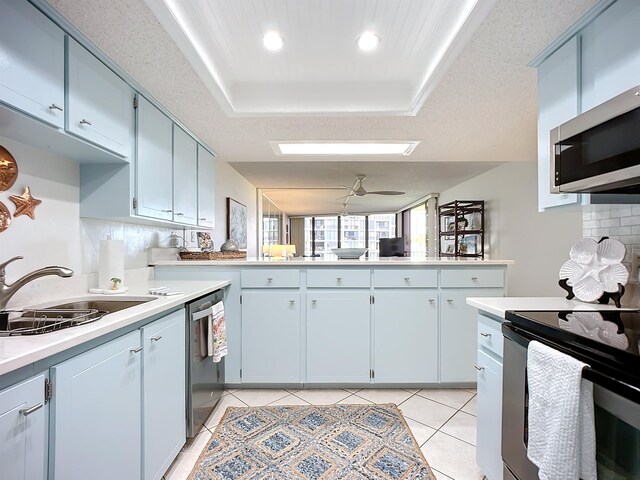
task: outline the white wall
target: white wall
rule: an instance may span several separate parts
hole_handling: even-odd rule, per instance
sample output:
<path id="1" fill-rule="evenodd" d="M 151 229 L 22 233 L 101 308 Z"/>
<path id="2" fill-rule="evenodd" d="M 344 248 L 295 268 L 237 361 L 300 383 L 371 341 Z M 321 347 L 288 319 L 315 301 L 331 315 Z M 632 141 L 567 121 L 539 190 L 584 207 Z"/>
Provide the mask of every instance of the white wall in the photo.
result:
<path id="1" fill-rule="evenodd" d="M 537 166 L 535 162 L 511 162 L 495 168 L 441 193 L 438 201 L 440 205 L 454 200 L 485 200 L 485 252 L 490 258 L 515 260 L 515 264 L 508 269 L 508 296 L 561 296 L 565 292 L 557 285 L 559 268 L 569 257 L 570 246 L 582 237 L 582 210 L 578 207 L 569 207 L 541 213 L 537 212 Z"/>
<path id="2" fill-rule="evenodd" d="M 247 206 L 247 216 L 248 220 L 247 231 L 247 248 L 248 256 L 253 257 L 257 256 L 257 188 L 242 176 L 227 163 L 217 158 L 216 163 L 216 224 L 213 236 L 214 244 L 214 249 L 219 250 L 220 245 L 227 239 L 226 224 L 227 215 L 226 208 L 228 196 L 239 202 Z"/>

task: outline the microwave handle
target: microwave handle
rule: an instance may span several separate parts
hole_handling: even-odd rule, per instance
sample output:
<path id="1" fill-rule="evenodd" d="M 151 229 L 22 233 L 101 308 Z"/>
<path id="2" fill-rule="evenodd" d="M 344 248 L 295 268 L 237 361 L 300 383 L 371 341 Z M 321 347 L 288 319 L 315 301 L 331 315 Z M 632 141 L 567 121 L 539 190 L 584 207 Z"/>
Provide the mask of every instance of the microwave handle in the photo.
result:
<path id="1" fill-rule="evenodd" d="M 549 173 L 550 189 L 550 193 L 560 193 L 560 188 L 557 184 L 559 179 L 557 178 L 556 163 L 556 145 L 559 141 L 560 131 L 560 126 L 553 128 L 550 132 L 550 145 L 549 149 L 550 169 Z"/>

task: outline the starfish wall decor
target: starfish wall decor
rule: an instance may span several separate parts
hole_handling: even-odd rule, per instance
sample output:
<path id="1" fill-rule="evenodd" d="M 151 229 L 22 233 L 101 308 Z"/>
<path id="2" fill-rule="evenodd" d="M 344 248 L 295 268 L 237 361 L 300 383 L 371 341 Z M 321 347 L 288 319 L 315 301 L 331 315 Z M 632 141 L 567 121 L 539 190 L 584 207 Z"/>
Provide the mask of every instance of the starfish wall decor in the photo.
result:
<path id="1" fill-rule="evenodd" d="M 29 187 L 25 187 L 24 193 L 21 195 L 10 195 L 10 200 L 14 202 L 16 206 L 14 217 L 17 217 L 21 215 L 25 215 L 29 216 L 33 220 L 35 220 L 35 214 L 34 210 L 36 206 L 42 203 L 42 201 L 32 197 L 31 192 Z"/>

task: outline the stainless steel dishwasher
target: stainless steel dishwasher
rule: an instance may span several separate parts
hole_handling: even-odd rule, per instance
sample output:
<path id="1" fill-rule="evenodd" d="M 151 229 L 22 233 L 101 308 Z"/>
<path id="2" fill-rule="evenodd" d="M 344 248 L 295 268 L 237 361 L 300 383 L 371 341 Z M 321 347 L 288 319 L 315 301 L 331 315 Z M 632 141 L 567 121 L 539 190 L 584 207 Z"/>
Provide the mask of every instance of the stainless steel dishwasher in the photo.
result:
<path id="1" fill-rule="evenodd" d="M 215 364 L 202 348 L 203 341 L 206 345 L 205 319 L 194 319 L 194 315 L 213 306 L 224 298 L 224 290 L 217 290 L 187 304 L 186 313 L 186 399 L 186 415 L 187 437 L 194 437 L 206 421 L 221 397 L 224 384 L 224 358 Z"/>

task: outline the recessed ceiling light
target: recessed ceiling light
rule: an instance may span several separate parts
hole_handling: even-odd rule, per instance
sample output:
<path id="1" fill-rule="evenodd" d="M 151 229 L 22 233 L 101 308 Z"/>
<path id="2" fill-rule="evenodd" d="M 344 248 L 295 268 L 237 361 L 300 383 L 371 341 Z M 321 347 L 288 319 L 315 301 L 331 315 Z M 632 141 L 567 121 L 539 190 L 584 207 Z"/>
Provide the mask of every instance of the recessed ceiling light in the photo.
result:
<path id="1" fill-rule="evenodd" d="M 420 141 L 355 142 L 283 142 L 271 141 L 271 146 L 277 155 L 410 155 L 413 151 Z"/>
<path id="2" fill-rule="evenodd" d="M 265 48 L 271 51 L 277 51 L 281 49 L 284 43 L 284 39 L 281 35 L 276 32 L 267 32 L 263 37 L 263 44 Z"/>
<path id="3" fill-rule="evenodd" d="M 374 33 L 370 32 L 365 32 L 358 38 L 357 43 L 359 48 L 364 51 L 370 51 L 375 50 L 378 46 L 380 42 L 380 37 Z"/>

